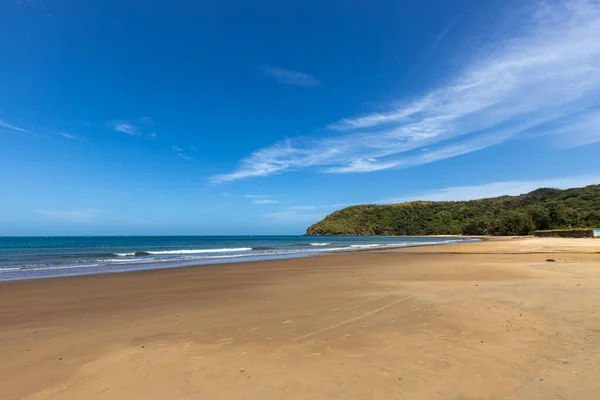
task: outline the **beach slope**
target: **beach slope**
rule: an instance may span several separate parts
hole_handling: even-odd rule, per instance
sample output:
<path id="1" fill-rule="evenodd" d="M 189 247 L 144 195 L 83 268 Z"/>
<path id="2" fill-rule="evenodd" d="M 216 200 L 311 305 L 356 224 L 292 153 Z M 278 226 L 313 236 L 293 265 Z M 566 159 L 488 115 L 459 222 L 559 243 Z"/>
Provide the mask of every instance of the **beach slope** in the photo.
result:
<path id="1" fill-rule="evenodd" d="M 581 239 L 540 239 L 526 238 L 442 246 L 329 255 L 321 257 L 114 274 L 0 283 L 0 399 L 267 399 L 597 399 L 600 388 L 600 241 Z"/>

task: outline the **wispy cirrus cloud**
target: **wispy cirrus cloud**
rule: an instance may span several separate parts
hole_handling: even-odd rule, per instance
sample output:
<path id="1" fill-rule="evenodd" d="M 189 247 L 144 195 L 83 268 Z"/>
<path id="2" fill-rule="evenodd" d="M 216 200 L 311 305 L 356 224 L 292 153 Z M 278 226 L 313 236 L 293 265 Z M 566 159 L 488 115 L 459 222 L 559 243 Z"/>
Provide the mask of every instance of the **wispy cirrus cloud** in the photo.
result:
<path id="1" fill-rule="evenodd" d="M 118 121 L 114 120 L 116 121 L 111 121 L 107 122 L 108 126 L 115 131 L 127 134 L 133 136 L 137 136 L 141 135 L 140 129 L 138 127 L 127 121 Z"/>
<path id="2" fill-rule="evenodd" d="M 192 160 L 194 159 L 183 152 L 184 150 L 183 148 L 176 146 L 172 146 L 172 149 L 175 154 L 179 157 L 187 161 Z"/>
<path id="3" fill-rule="evenodd" d="M 538 2 L 523 25 L 513 36 L 492 44 L 488 51 L 472 59 L 465 59 L 464 67 L 445 84 L 397 107 L 388 110 L 340 120 L 327 126 L 330 134 L 323 138 L 297 138 L 287 139 L 256 151 L 241 161 L 234 172 L 212 176 L 212 182 L 224 182 L 253 177 L 267 176 L 292 170 L 311 169 L 326 173 L 346 173 L 369 172 L 393 168 L 403 168 L 437 161 L 465 154 L 519 138 L 538 136 L 561 147 L 584 145 L 600 141 L 600 131 L 597 122 L 600 117 L 600 38 L 600 0 L 567 0 L 560 2 Z"/>
<path id="4" fill-rule="evenodd" d="M 586 175 L 568 177 L 522 181 L 508 181 L 490 182 L 478 185 L 466 186 L 458 186 L 450 187 L 419 193 L 381 199 L 375 202 L 377 204 L 391 204 L 417 200 L 432 201 L 460 201 L 494 197 L 506 195 L 518 195 L 527 193 L 540 188 L 548 188 L 565 189 L 583 187 L 595 184 L 600 184 L 600 170 Z"/>
<path id="5" fill-rule="evenodd" d="M 279 200 L 271 199 L 257 199 L 252 201 L 255 204 L 276 204 L 280 202 Z"/>
<path id="6" fill-rule="evenodd" d="M 279 199 L 282 195 L 262 195 L 250 194 L 246 194 L 245 197 L 251 199 L 254 204 L 274 204 L 281 203 Z"/>
<path id="7" fill-rule="evenodd" d="M 200 161 L 196 158 L 188 155 L 189 151 L 188 153 L 185 148 L 177 146 L 172 146 L 171 148 L 174 153 L 179 157 L 187 161 Z M 193 146 L 190 147 L 191 150 L 196 150 L 194 149 L 196 148 L 192 149 Z"/>
<path id="8" fill-rule="evenodd" d="M 307 87 L 317 86 L 321 83 L 314 76 L 310 74 L 283 68 L 271 66 L 265 66 L 262 70 L 264 74 L 268 75 L 276 80 L 280 83 L 288 85 Z"/>
<path id="9" fill-rule="evenodd" d="M 460 14 L 459 14 L 454 17 L 446 27 L 439 32 L 434 41 L 431 47 L 427 56 L 431 55 L 437 48 L 440 43 L 453 28 L 462 15 Z"/>
<path id="10" fill-rule="evenodd" d="M 0 120 L 0 128 L 4 128 L 4 129 L 18 132 L 34 136 L 41 136 L 31 131 L 15 125 L 9 123 L 3 120 Z"/>
<path id="11" fill-rule="evenodd" d="M 57 132 L 57 136 L 58 135 L 64 138 L 72 140 L 80 140 L 80 137 L 75 135 L 64 132 Z"/>

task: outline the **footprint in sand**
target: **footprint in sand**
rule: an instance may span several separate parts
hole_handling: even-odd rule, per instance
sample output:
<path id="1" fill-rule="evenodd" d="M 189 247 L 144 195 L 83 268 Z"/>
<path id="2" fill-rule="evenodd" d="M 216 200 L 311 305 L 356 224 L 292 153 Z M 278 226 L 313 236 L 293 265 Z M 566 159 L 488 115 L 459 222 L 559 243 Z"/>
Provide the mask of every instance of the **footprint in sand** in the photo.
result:
<path id="1" fill-rule="evenodd" d="M 388 367 L 385 367 L 382 369 L 382 373 L 384 376 L 388 376 L 392 374 L 393 373 L 393 369 L 392 369 Z"/>
<path id="2" fill-rule="evenodd" d="M 254 332 L 261 329 L 259 328 L 261 327 L 254 327 L 249 330 L 250 332 Z"/>
<path id="3" fill-rule="evenodd" d="M 285 320 L 287 321 L 283 321 L 282 324 L 288 324 L 293 322 L 293 320 Z"/>
<path id="4" fill-rule="evenodd" d="M 215 343 L 218 344 L 230 344 L 236 341 L 229 337 L 228 338 L 224 338 L 216 341 Z"/>
<path id="5" fill-rule="evenodd" d="M 333 312 L 336 311 L 340 310 L 342 308 L 332 308 L 334 309 L 329 310 Z"/>

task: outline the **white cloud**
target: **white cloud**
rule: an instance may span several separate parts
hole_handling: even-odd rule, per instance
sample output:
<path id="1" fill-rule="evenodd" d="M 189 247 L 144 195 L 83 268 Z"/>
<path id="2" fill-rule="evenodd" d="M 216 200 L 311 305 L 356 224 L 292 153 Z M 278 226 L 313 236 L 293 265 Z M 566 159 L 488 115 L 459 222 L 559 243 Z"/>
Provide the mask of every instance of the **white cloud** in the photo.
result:
<path id="1" fill-rule="evenodd" d="M 278 200 L 268 199 L 257 199 L 252 202 L 255 204 L 276 204 L 280 202 Z"/>
<path id="2" fill-rule="evenodd" d="M 461 186 L 444 188 L 427 192 L 391 198 L 384 199 L 374 202 L 381 204 L 391 204 L 417 200 L 434 201 L 453 201 L 470 200 L 508 195 L 518 195 L 527 193 L 540 188 L 551 188 L 564 189 L 588 186 L 594 184 L 600 184 L 600 172 L 587 175 L 561 178 L 545 179 L 530 181 L 509 181 L 493 182 L 472 186 Z"/>
<path id="3" fill-rule="evenodd" d="M 181 152 L 183 149 L 179 147 L 175 146 L 172 146 L 173 151 L 177 152 Z"/>
<path id="4" fill-rule="evenodd" d="M 292 70 L 285 69 L 277 67 L 269 66 L 263 67 L 263 72 L 268 75 L 274 78 L 278 81 L 283 84 L 306 87 L 317 86 L 321 83 L 313 76 L 309 74 Z"/>
<path id="5" fill-rule="evenodd" d="M 97 209 L 82 209 L 80 210 L 36 210 L 36 212 L 50 218 L 57 219 L 63 221 L 79 223 L 87 223 L 94 222 L 104 211 Z"/>
<path id="6" fill-rule="evenodd" d="M 79 137 L 71 134 L 69 134 L 65 132 L 58 132 L 57 135 L 58 135 L 71 140 L 79 140 Z"/>
<path id="7" fill-rule="evenodd" d="M 135 136 L 140 135 L 140 132 L 138 128 L 129 122 L 127 121 L 111 121 L 107 123 L 112 129 L 118 132 L 124 133 L 128 135 Z"/>
<path id="8" fill-rule="evenodd" d="M 600 41 L 600 0 L 569 0 L 549 3 L 539 2 L 527 21 L 522 22 L 523 28 L 513 30 L 515 36 L 491 44 L 488 51 L 472 59 L 465 59 L 463 68 L 445 84 L 391 110 L 341 120 L 328 126 L 333 133 L 323 138 L 297 138 L 287 139 L 256 151 L 241 161 L 238 169 L 231 173 L 216 175 L 210 179 L 214 182 L 225 182 L 307 168 L 329 173 L 369 172 L 384 169 L 406 167 L 433 162 L 479 150 L 521 137 L 542 136 L 562 147 L 588 144 L 600 141 Z"/>
<path id="9" fill-rule="evenodd" d="M 0 120 L 0 128 L 3 128 L 14 131 L 31 135 L 35 136 L 39 136 L 39 135 L 33 132 L 15 125 L 10 124 L 3 120 Z"/>

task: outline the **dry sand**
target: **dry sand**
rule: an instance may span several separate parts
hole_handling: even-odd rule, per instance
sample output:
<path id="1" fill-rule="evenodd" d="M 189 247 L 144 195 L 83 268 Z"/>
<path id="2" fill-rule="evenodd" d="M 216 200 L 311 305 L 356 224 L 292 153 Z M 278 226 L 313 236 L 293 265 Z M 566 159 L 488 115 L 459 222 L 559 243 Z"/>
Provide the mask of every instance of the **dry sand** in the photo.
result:
<path id="1" fill-rule="evenodd" d="M 335 255 L 312 258 L 5 283 L 0 284 L 0 399 L 324 399 L 600 399 L 600 239 L 518 239 L 457 245 Z"/>

